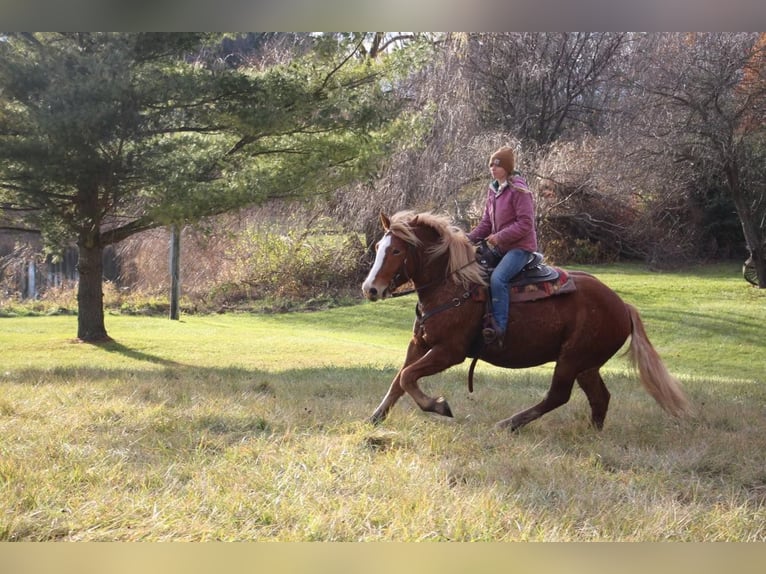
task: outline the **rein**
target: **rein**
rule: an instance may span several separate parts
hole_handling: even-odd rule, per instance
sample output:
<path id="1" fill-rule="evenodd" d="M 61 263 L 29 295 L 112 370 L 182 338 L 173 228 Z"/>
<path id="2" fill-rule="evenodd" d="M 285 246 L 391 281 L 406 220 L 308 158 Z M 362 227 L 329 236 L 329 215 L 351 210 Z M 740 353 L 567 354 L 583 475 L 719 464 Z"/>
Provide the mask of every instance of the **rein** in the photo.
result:
<path id="1" fill-rule="evenodd" d="M 404 296 L 419 292 L 428 288 L 446 281 L 449 277 L 473 264 L 474 260 L 469 262 L 448 274 L 443 278 L 434 280 L 424 285 L 403 291 L 390 293 L 390 297 L 393 298 Z M 404 259 L 402 266 L 404 272 L 405 282 L 410 281 L 411 279 L 406 271 L 407 258 Z M 441 306 L 442 307 L 449 308 L 455 306 L 459 306 L 459 304 L 455 305 L 451 303 Z M 464 299 L 471 294 L 467 292 L 463 294 Z M 412 245 L 408 244 L 408 250 L 412 249 Z M 453 301 L 458 300 L 456 297 Z M 399 273 L 394 279 L 400 275 Z"/>
<path id="2" fill-rule="evenodd" d="M 446 310 L 459 307 L 465 302 L 470 299 L 475 292 L 475 285 L 461 295 L 424 313 L 421 310 L 420 302 L 416 306 L 416 315 L 418 322 L 421 326 L 431 317 Z M 399 297 L 421 292 L 428 288 L 445 282 L 449 277 L 476 262 L 470 260 L 468 263 L 454 270 L 442 278 L 436 279 L 418 287 L 404 291 L 391 293 L 390 298 Z M 405 282 L 411 280 L 407 272 L 407 258 L 405 258 L 402 264 L 403 274 L 405 278 Z M 408 251 L 411 251 L 412 245 L 408 243 Z M 398 273 L 394 278 L 398 277 L 402 273 Z"/>
<path id="3" fill-rule="evenodd" d="M 391 293 L 390 297 L 393 298 L 409 295 L 418 291 L 417 287 L 416 289 L 410 289 L 403 291 L 399 292 Z"/>

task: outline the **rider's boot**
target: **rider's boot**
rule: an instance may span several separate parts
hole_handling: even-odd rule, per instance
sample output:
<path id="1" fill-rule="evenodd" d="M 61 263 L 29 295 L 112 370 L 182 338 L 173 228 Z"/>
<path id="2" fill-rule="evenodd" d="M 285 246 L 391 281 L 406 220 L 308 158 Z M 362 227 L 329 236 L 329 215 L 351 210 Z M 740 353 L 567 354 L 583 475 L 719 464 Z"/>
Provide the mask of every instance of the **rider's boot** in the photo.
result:
<path id="1" fill-rule="evenodd" d="M 504 341 L 504 331 L 499 328 L 493 316 L 489 314 L 482 332 L 483 339 L 485 344 L 498 348 L 502 348 Z"/>

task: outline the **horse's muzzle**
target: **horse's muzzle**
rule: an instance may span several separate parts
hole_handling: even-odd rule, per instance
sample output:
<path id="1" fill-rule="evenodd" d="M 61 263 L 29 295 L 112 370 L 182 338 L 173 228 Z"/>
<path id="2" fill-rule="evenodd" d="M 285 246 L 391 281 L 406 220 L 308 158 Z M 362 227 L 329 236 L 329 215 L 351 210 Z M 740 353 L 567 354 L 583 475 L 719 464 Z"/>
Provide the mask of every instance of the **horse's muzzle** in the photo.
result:
<path id="1" fill-rule="evenodd" d="M 389 286 L 381 287 L 377 286 L 372 282 L 365 282 L 362 286 L 362 290 L 364 295 L 367 299 L 371 301 L 375 301 L 384 299 L 388 296 L 390 291 Z"/>
<path id="2" fill-rule="evenodd" d="M 363 292 L 366 298 L 371 301 L 376 301 L 380 299 L 384 299 L 389 291 L 386 287 L 381 292 L 374 286 L 367 289 L 363 289 Z"/>

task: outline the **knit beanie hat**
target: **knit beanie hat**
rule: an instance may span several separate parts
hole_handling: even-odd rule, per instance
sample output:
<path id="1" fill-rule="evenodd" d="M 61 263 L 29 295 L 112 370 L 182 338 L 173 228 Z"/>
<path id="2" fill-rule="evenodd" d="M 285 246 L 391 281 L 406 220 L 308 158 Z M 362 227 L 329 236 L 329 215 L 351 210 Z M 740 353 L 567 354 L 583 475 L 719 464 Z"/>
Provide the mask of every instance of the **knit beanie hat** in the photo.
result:
<path id="1" fill-rule="evenodd" d="M 514 172 L 515 163 L 513 149 L 508 146 L 503 146 L 493 153 L 490 159 L 489 166 L 498 165 L 504 169 L 509 175 Z"/>

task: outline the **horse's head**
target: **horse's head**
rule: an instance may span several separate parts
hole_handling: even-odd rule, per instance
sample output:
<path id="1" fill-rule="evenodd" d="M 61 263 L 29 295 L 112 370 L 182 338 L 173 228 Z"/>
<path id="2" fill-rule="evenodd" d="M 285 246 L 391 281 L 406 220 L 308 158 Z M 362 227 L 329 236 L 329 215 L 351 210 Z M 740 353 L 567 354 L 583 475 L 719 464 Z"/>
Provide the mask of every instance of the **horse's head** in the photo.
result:
<path id="1" fill-rule="evenodd" d="M 372 301 L 385 298 L 398 287 L 410 280 L 407 268 L 408 263 L 407 256 L 410 250 L 410 244 L 399 236 L 394 234 L 390 228 L 390 219 L 385 215 L 381 213 L 381 222 L 385 232 L 384 236 L 376 245 L 376 255 L 375 260 L 367 276 L 362 285 L 362 289 L 366 298 Z"/>
<path id="2" fill-rule="evenodd" d="M 365 296 L 372 301 L 384 298 L 392 293 L 399 286 L 411 280 L 420 294 L 422 288 L 439 286 L 449 281 L 460 284 L 466 290 L 470 284 L 485 285 L 486 281 L 482 269 L 476 262 L 475 249 L 464 233 L 452 224 L 448 215 L 434 215 L 429 212 L 419 213 L 400 211 L 389 218 L 381 213 L 381 222 L 386 233 L 376 246 L 376 259 L 362 286 Z"/>

